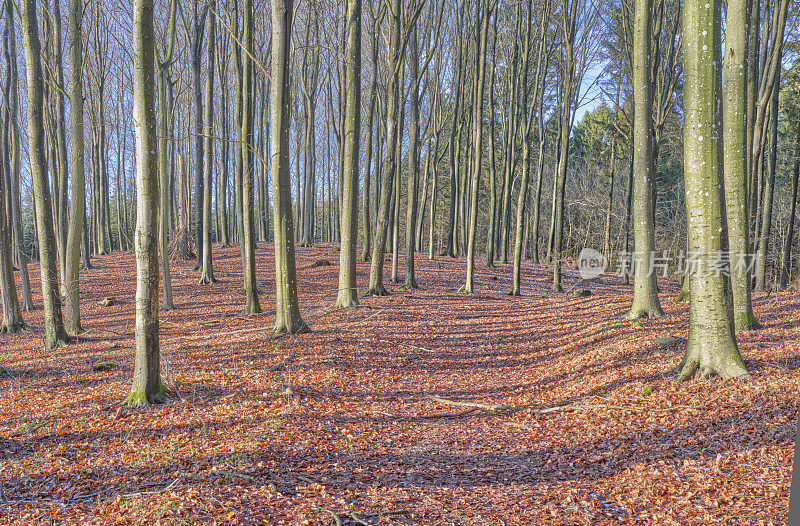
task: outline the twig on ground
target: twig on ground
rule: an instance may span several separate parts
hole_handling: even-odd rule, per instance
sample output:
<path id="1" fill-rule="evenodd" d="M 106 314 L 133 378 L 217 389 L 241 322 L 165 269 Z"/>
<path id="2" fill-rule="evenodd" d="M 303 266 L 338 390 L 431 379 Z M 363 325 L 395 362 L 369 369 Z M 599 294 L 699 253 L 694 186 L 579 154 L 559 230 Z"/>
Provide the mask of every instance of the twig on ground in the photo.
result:
<path id="1" fill-rule="evenodd" d="M 388 340 L 377 340 L 382 343 L 386 343 L 395 345 L 409 348 L 426 352 L 432 353 L 437 352 L 426 348 L 398 342 L 392 342 Z"/>
<path id="2" fill-rule="evenodd" d="M 503 404 L 485 404 L 450 400 L 434 395 L 427 395 L 427 398 L 442 404 L 468 407 L 488 411 L 502 411 L 507 412 L 528 411 L 539 414 L 544 414 L 568 410 L 585 410 L 604 409 L 637 412 L 649 411 L 656 412 L 664 412 L 681 409 L 699 409 L 709 406 L 710 402 L 698 406 L 682 405 L 678 405 L 665 408 L 638 408 L 607 404 L 579 405 L 574 404 L 541 408 L 535 408 L 532 404 L 521 406 L 511 406 Z"/>

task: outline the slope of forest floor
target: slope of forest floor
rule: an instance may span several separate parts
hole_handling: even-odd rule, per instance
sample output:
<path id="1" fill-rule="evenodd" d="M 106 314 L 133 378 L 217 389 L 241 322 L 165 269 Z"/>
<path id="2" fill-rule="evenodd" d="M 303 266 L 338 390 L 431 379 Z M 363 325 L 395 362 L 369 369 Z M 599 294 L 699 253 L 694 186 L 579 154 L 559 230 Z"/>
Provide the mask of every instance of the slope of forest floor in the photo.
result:
<path id="1" fill-rule="evenodd" d="M 783 524 L 786 520 L 800 386 L 800 296 L 793 293 L 756 294 L 755 309 L 766 330 L 737 334 L 752 380 L 677 382 L 666 375 L 680 360 L 686 343 L 663 345 L 663 337 L 687 338 L 687 305 L 675 302 L 676 284 L 660 282 L 665 317 L 633 323 L 622 319 L 633 293 L 611 275 L 578 286 L 592 290 L 592 297 L 574 297 L 568 290 L 579 283 L 571 270 L 566 275 L 567 294 L 549 293 L 550 269 L 525 263 L 523 297 L 509 297 L 511 266 L 477 269 L 476 295 L 462 295 L 465 261 L 417 255 L 418 289 L 381 298 L 361 298 L 361 308 L 334 311 L 339 251 L 332 245 L 297 249 L 301 310 L 313 333 L 274 337 L 274 261 L 271 244 L 258 247 L 258 282 L 264 314 L 243 318 L 239 249 L 215 247 L 216 285 L 198 285 L 192 261 L 173 262 L 174 311 L 160 313 L 164 384 L 176 394 L 166 404 L 138 411 L 120 406 L 132 380 L 135 271 L 131 253 L 93 258 L 94 269 L 80 273 L 85 338 L 54 351 L 42 350 L 42 309 L 25 315 L 31 329 L 18 335 L 0 335 L 0 363 L 8 372 L 0 381 L 4 402 L 0 410 L 0 522 L 117 523 L 340 524 Z M 359 291 L 365 290 L 370 266 L 358 263 Z M 97 304 L 108 295 L 118 301 L 110 307 Z M 313 267 L 323 257 L 333 265 Z M 111 370 L 92 370 L 107 361 Z M 447 400 L 488 406 L 454 405 Z"/>

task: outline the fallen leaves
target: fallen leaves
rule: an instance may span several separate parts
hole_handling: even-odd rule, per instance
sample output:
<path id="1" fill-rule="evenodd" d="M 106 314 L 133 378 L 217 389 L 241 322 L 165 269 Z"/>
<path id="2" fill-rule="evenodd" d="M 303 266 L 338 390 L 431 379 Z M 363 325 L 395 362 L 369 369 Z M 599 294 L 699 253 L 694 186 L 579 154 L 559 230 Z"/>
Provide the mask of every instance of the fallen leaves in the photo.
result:
<path id="1" fill-rule="evenodd" d="M 333 524 L 337 515 L 343 524 L 781 524 L 786 516 L 800 381 L 800 297 L 784 293 L 755 297 L 756 309 L 769 328 L 737 335 L 754 380 L 676 382 L 665 375 L 680 359 L 687 328 L 686 304 L 673 302 L 675 285 L 661 281 L 666 317 L 635 326 L 619 318 L 628 308 L 632 290 L 609 279 L 596 281 L 576 312 L 572 295 L 545 295 L 548 267 L 524 264 L 521 297 L 509 298 L 510 267 L 476 268 L 476 296 L 458 294 L 465 272 L 463 260 L 417 258 L 417 279 L 423 289 L 382 298 L 363 298 L 359 309 L 331 309 L 336 295 L 336 268 L 311 268 L 317 259 L 337 260 L 333 245 L 299 249 L 298 277 L 302 310 L 314 333 L 276 338 L 271 332 L 274 282 L 271 246 L 258 247 L 258 274 L 265 314 L 250 317 L 236 316 L 242 302 L 238 249 L 214 248 L 219 284 L 198 286 L 190 262 L 172 262 L 176 310 L 161 313 L 162 380 L 175 394 L 168 403 L 139 411 L 119 406 L 132 375 L 133 255 L 120 253 L 94 259 L 97 268 L 81 273 L 83 321 L 87 331 L 76 343 L 51 352 L 41 351 L 41 310 L 26 315 L 31 331 L 0 338 L 1 362 L 7 373 L 0 381 L 5 397 L 1 421 L 0 522 L 118 523 Z M 369 264 L 359 262 L 359 290 L 364 290 Z M 119 302 L 104 309 L 96 302 L 111 295 Z"/>

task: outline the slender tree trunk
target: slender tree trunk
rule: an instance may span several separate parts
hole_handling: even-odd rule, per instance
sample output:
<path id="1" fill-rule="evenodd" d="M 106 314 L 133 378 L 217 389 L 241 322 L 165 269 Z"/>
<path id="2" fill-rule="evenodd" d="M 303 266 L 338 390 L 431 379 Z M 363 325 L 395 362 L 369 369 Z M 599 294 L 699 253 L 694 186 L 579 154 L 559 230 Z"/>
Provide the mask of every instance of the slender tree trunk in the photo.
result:
<path id="1" fill-rule="evenodd" d="M 761 224 L 759 229 L 758 248 L 756 256 L 756 290 L 763 292 L 767 290 L 766 282 L 767 266 L 767 259 L 769 254 L 772 220 L 777 159 L 777 133 L 779 102 L 780 76 L 776 76 L 773 90 L 769 120 L 769 130 L 767 160 L 767 175 L 763 189 L 760 214 Z"/>
<path id="2" fill-rule="evenodd" d="M 204 37 L 204 28 L 205 8 L 202 13 L 198 11 L 198 0 L 193 1 L 193 18 L 192 23 L 193 33 L 190 41 L 191 51 L 192 91 L 194 107 L 194 118 L 195 196 L 195 217 L 196 263 L 194 270 L 198 271 L 202 269 L 204 253 L 204 208 L 203 204 L 204 196 L 204 158 L 204 118 L 201 67 L 202 63 L 202 49 Z"/>
<path id="3" fill-rule="evenodd" d="M 415 276 L 414 262 L 415 256 L 415 229 L 417 218 L 419 168 L 420 145 L 419 102 L 419 50 L 418 33 L 416 25 L 411 30 L 409 44 L 410 48 L 409 59 L 410 81 L 411 89 L 409 95 L 410 128 L 409 134 L 408 171 L 406 217 L 405 279 L 402 289 L 407 290 L 418 288 Z"/>
<path id="4" fill-rule="evenodd" d="M 85 193 L 84 154 L 84 123 L 82 74 L 83 70 L 83 37 L 82 32 L 83 2 L 79 0 L 69 0 L 69 62 L 70 122 L 72 154 L 71 159 L 71 191 L 72 195 L 68 236 L 66 244 L 66 258 L 64 283 L 67 289 L 67 301 L 69 316 L 69 331 L 73 334 L 79 334 L 81 330 L 79 300 L 79 273 L 81 246 L 81 237 L 83 229 Z"/>
<path id="5" fill-rule="evenodd" d="M 347 45 L 345 61 L 347 86 L 346 91 L 345 120 L 343 132 L 345 161 L 344 165 L 342 198 L 340 257 L 339 281 L 337 298 L 335 308 L 349 307 L 358 303 L 356 284 L 356 256 L 358 201 L 359 148 L 361 129 L 360 99 L 361 95 L 361 0 L 347 0 Z"/>
<path id="6" fill-rule="evenodd" d="M 635 275 L 633 304 L 626 316 L 628 319 L 660 317 L 664 314 L 659 301 L 657 283 L 653 265 L 653 257 L 655 248 L 654 201 L 656 171 L 653 152 L 654 138 L 652 113 L 653 101 L 653 86 L 651 76 L 651 48 L 652 0 L 637 0 L 635 9 L 633 63 L 634 122 L 633 137 L 634 174 L 633 183 L 634 203 L 633 207 L 634 227 L 634 255 Z"/>
<path id="7" fill-rule="evenodd" d="M 474 103 L 473 132 L 474 147 L 473 152 L 473 173 L 471 179 L 467 253 L 467 261 L 466 278 L 464 293 L 472 294 L 474 290 L 474 266 L 477 223 L 479 183 L 482 169 L 483 107 L 485 84 L 486 61 L 488 38 L 488 30 L 491 16 L 496 2 L 490 4 L 490 0 L 482 0 L 482 23 L 480 37 L 480 46 L 478 62 L 476 98 Z"/>
<path id="8" fill-rule="evenodd" d="M 160 204 L 159 209 L 159 247 L 161 259 L 162 284 L 162 307 L 165 311 L 174 309 L 168 253 L 170 188 L 172 179 L 168 164 L 168 111 L 167 88 L 170 83 L 169 74 L 169 69 L 173 59 L 175 43 L 177 0 L 170 0 L 170 16 L 165 57 L 159 64 L 157 93 L 158 101 L 158 159 Z"/>
<path id="9" fill-rule="evenodd" d="M 8 109 L 9 127 L 9 134 L 6 139 L 10 150 L 10 171 L 8 175 L 10 180 L 11 213 L 12 225 L 13 261 L 19 270 L 22 293 L 22 310 L 27 312 L 33 310 L 33 306 L 28 268 L 28 258 L 25 252 L 21 209 L 20 176 L 20 131 L 18 123 L 18 113 L 19 103 L 17 58 L 14 17 L 14 4 L 12 0 L 5 0 L 4 4 L 5 12 L 5 21 L 3 35 L 3 50 L 6 66 L 6 83 L 8 87 L 9 100 L 5 102 Z"/>
<path id="10" fill-rule="evenodd" d="M 372 240 L 370 199 L 371 173 L 373 142 L 374 116 L 376 107 L 377 89 L 378 55 L 379 35 L 377 25 L 377 20 L 373 19 L 372 26 L 372 41 L 371 64 L 370 82 L 369 86 L 370 92 L 368 106 L 365 152 L 366 157 L 363 169 L 364 173 L 362 225 L 363 241 L 360 261 L 370 261 Z"/>
<path id="11" fill-rule="evenodd" d="M 61 296 L 68 296 L 66 247 L 68 226 L 67 219 L 68 198 L 67 193 L 68 182 L 66 132 L 65 103 L 65 91 L 66 87 L 63 76 L 62 25 L 60 6 L 60 1 L 54 0 L 52 6 L 54 58 L 53 66 L 56 85 L 54 91 L 55 106 L 56 158 L 59 176 L 54 182 L 54 194 L 53 199 L 57 213 L 54 218 L 54 224 L 61 275 Z"/>
<path id="12" fill-rule="evenodd" d="M 727 56 L 724 61 L 723 123 L 725 208 L 727 216 L 728 240 L 730 249 L 732 306 L 735 330 L 752 330 L 760 327 L 752 310 L 750 278 L 747 271 L 748 261 L 751 257 L 750 248 L 746 191 L 746 176 L 747 172 L 745 144 L 746 80 L 747 26 L 747 0 L 728 0 L 726 42 Z"/>
<path id="13" fill-rule="evenodd" d="M 11 241 L 10 222 L 7 213 L 11 207 L 6 207 L 4 203 L 0 203 L 0 294 L 2 298 L 3 317 L 0 323 L 0 333 L 14 333 L 25 326 L 20 309 L 13 272 L 12 255 L 13 246 Z M 0 196 L 8 195 L 6 184 L 10 179 L 6 176 L 10 169 L 10 156 L 8 151 L 9 147 L 8 141 L 4 141 L 0 150 L 2 157 L 2 163 L 0 167 Z M 8 137 L 9 121 L 8 115 L 9 83 L 4 85 L 3 137 Z"/>
<path id="14" fill-rule="evenodd" d="M 272 31 L 271 120 L 271 130 L 273 149 L 273 186 L 276 286 L 276 319 L 275 332 L 280 333 L 288 332 L 293 333 L 304 332 L 309 329 L 300 315 L 297 291 L 290 183 L 289 137 L 291 120 L 290 115 L 291 104 L 290 98 L 289 70 L 293 0 L 274 0 L 272 4 Z M 245 0 L 246 10 L 252 10 L 249 0 Z"/>
<path id="15" fill-rule="evenodd" d="M 156 134 L 155 51 L 153 0 L 133 0 L 133 47 L 134 63 L 133 110 L 136 135 L 136 159 L 137 215 L 135 241 L 137 268 L 135 345 L 135 361 L 132 387 L 126 400 L 129 405 L 142 406 L 163 401 L 166 391 L 161 381 L 160 365 L 158 299 L 159 278 L 158 245 L 156 228 L 159 208 L 158 189 L 158 167 Z"/>
<path id="16" fill-rule="evenodd" d="M 386 96 L 387 101 L 386 116 L 386 137 L 385 158 L 382 164 L 384 173 L 381 177 L 380 187 L 381 191 L 377 218 L 370 273 L 369 286 L 366 294 L 381 296 L 388 294 L 383 284 L 384 260 L 386 249 L 392 194 L 395 176 L 398 134 L 398 109 L 402 80 L 400 73 L 402 59 L 400 38 L 401 24 L 401 5 L 400 0 L 391 0 L 388 11 L 390 34 L 388 52 L 388 68 L 390 76 Z"/>
<path id="17" fill-rule="evenodd" d="M 253 214 L 254 198 L 253 192 L 254 184 L 252 93 L 253 88 L 252 77 L 253 62 L 252 58 L 254 21 L 253 0 L 243 0 L 243 25 L 241 39 L 243 47 L 242 62 L 241 133 L 242 185 L 242 237 L 241 242 L 244 246 L 244 290 L 246 297 L 245 314 L 253 314 L 261 312 L 256 281 L 254 213 Z M 273 7 L 273 23 L 281 23 L 279 12 L 286 6 L 291 14 L 291 0 L 286 0 L 288 4 Z M 278 124 L 273 105 L 273 127 Z M 276 276 L 282 276 L 277 270 L 281 267 L 276 266 Z M 278 93 L 272 94 L 277 99 Z M 272 137 L 274 142 L 279 137 Z M 278 37 L 275 42 L 281 42 Z M 275 59 L 273 56 L 273 68 Z M 279 310 L 279 320 L 281 315 Z"/>
<path id="18" fill-rule="evenodd" d="M 787 232 L 782 255 L 781 268 L 781 289 L 785 290 L 788 285 L 790 274 L 790 264 L 794 235 L 794 226 L 798 201 L 798 184 L 800 177 L 800 122 L 797 123 L 796 130 L 795 156 L 792 180 L 792 193 Z"/>
<path id="19" fill-rule="evenodd" d="M 43 93 L 43 78 L 41 62 L 41 51 L 37 19 L 36 0 L 22 0 L 22 22 L 28 92 L 28 123 L 29 165 L 36 205 L 37 227 L 39 246 L 41 282 L 44 306 L 45 348 L 52 349 L 65 342 L 67 337 L 63 322 L 58 284 L 58 269 L 56 261 L 56 247 L 45 153 L 43 111 L 44 106 Z"/>
<path id="20" fill-rule="evenodd" d="M 202 285 L 216 282 L 213 271 L 212 246 L 212 197 L 214 160 L 213 153 L 213 111 L 214 105 L 213 90 L 214 92 L 216 30 L 215 15 L 211 14 L 208 18 L 207 70 L 204 109 L 205 114 L 204 143 L 203 149 L 204 153 L 204 173 L 202 211 L 202 235 L 203 233 L 201 274 L 199 281 Z M 215 1 L 211 0 L 210 7 L 213 12 L 217 9 Z M 198 207 L 202 203 L 198 202 Z"/>

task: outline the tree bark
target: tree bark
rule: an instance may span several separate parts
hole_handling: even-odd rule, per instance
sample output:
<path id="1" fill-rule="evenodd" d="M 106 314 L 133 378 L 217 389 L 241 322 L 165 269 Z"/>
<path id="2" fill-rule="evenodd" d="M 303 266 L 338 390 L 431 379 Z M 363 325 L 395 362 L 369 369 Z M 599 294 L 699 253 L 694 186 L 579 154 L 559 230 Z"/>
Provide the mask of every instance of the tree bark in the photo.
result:
<path id="1" fill-rule="evenodd" d="M 653 152 L 654 137 L 652 111 L 653 105 L 651 23 L 652 25 L 652 0 L 637 0 L 635 6 L 633 66 L 634 119 L 633 140 L 633 157 L 634 173 L 633 182 L 634 256 L 635 274 L 633 303 L 630 310 L 626 315 L 628 319 L 660 317 L 664 314 L 659 301 L 656 276 L 653 265 L 653 257 L 655 250 L 654 199 L 656 171 Z"/>
<path id="2" fill-rule="evenodd" d="M 714 272 L 713 267 L 718 263 L 721 252 L 727 249 L 724 183 L 719 168 L 719 151 L 720 121 L 717 109 L 720 81 L 721 43 L 721 0 L 686 0 L 683 21 L 685 76 L 684 101 L 685 114 L 684 141 L 685 191 L 686 195 L 689 253 L 697 261 L 689 275 L 691 292 L 689 330 L 687 349 L 678 370 L 680 380 L 688 380 L 699 372 L 702 377 L 720 376 L 724 378 L 749 377 L 738 349 L 733 329 L 732 309 L 729 300 L 729 279 L 724 272 Z"/>
<path id="3" fill-rule="evenodd" d="M 158 167 L 156 134 L 155 51 L 154 18 L 153 0 L 133 0 L 133 53 L 134 57 L 133 110 L 136 135 L 136 166 L 137 212 L 135 243 L 137 266 L 135 352 L 133 383 L 126 401 L 131 406 L 142 406 L 163 401 L 166 393 L 160 377 L 159 323 L 158 306 L 159 270 L 157 233 L 156 229 L 159 205 L 158 194 Z"/>
<path id="4" fill-rule="evenodd" d="M 272 27 L 271 126 L 272 145 L 274 145 L 272 165 L 274 174 L 272 180 L 273 186 L 275 255 L 276 305 L 275 333 L 293 333 L 304 332 L 309 330 L 300 313 L 297 292 L 290 181 L 289 137 L 291 120 L 290 115 L 290 91 L 289 70 L 293 0 L 274 0 L 272 4 Z M 248 7 L 251 0 L 245 0 Z"/>
<path id="5" fill-rule="evenodd" d="M 202 209 L 202 232 L 203 236 L 202 249 L 201 275 L 199 279 L 199 284 L 208 284 L 216 282 L 213 271 L 212 246 L 212 197 L 214 161 L 213 152 L 213 112 L 214 102 L 213 93 L 214 89 L 216 30 L 215 16 L 213 13 L 208 19 L 207 68 L 204 108 L 205 115 L 204 120 L 205 124 L 204 131 L 204 173 Z M 210 10 L 215 11 L 216 1 L 210 0 Z M 202 248 L 198 245 L 198 252 Z"/>
<path id="6" fill-rule="evenodd" d="M 730 251 L 732 304 L 735 330 L 749 330 L 761 328 L 752 310 L 751 285 L 747 268 L 751 257 L 746 190 L 747 159 L 745 147 L 746 78 L 747 34 L 747 0 L 729 0 L 727 9 L 726 54 L 723 75 L 723 126 L 725 209 L 727 214 L 728 240 Z"/>
<path id="7" fill-rule="evenodd" d="M 22 0 L 22 22 L 28 92 L 27 118 L 28 122 L 29 165 L 36 206 L 36 224 L 39 241 L 41 283 L 44 307 L 45 348 L 52 349 L 66 342 L 67 337 L 63 322 L 58 282 L 58 270 L 56 260 L 56 247 L 44 142 L 45 138 L 43 116 L 43 78 L 41 62 L 41 48 L 38 30 L 36 0 Z"/>
<path id="8" fill-rule="evenodd" d="M 349 307 L 358 303 L 356 284 L 356 248 L 358 228 L 358 183 L 361 124 L 361 78 L 361 0 L 347 0 L 347 46 L 345 60 L 347 86 L 346 91 L 345 120 L 343 132 L 344 146 L 344 171 L 342 179 L 342 199 L 340 255 L 340 262 L 338 292 L 335 308 Z"/>

